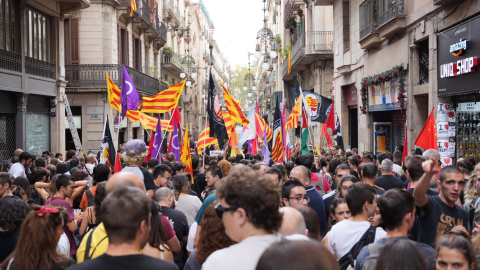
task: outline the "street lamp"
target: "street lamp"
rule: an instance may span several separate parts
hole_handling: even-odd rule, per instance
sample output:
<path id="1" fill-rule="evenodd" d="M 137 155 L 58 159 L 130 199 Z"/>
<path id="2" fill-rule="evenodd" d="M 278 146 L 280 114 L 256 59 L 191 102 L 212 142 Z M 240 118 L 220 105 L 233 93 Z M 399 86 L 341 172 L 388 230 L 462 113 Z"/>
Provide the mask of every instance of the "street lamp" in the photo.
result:
<path id="1" fill-rule="evenodd" d="M 180 76 L 183 80 L 186 76 L 187 77 L 186 86 L 189 87 L 192 85 L 192 80 L 191 82 L 190 78 L 195 79 L 196 77 L 196 73 L 194 69 L 195 61 L 193 57 L 189 54 L 190 50 L 189 49 L 190 38 L 189 33 L 189 27 L 186 28 L 187 36 L 187 54 L 182 60 L 182 70 L 180 74 Z M 185 67 L 187 68 L 185 70 L 184 66 Z"/>
<path id="2" fill-rule="evenodd" d="M 264 60 L 262 65 L 262 69 L 266 71 L 268 70 L 270 66 L 269 62 L 269 58 L 274 59 L 278 56 L 277 52 L 275 50 L 276 48 L 275 44 L 271 44 L 270 51 L 271 52 L 267 53 L 267 48 L 269 43 L 272 43 L 275 37 L 274 36 L 272 31 L 267 27 L 266 10 L 267 10 L 266 5 L 266 0 L 263 0 L 264 6 L 263 10 L 264 12 L 264 26 L 257 34 L 257 42 L 255 51 L 254 55 L 256 59 L 260 59 L 260 58 L 262 54 L 260 50 L 260 43 L 263 39 L 264 43 Z"/>

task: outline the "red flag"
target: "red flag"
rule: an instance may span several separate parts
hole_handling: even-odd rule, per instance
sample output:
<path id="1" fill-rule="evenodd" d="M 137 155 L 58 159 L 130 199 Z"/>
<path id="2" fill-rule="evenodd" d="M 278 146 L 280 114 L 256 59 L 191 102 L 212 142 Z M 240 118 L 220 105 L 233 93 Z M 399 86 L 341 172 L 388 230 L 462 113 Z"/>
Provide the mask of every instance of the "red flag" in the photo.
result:
<path id="1" fill-rule="evenodd" d="M 417 138 L 414 144 L 424 149 L 424 150 L 433 149 L 438 151 L 437 138 L 436 125 L 433 113 L 434 108 L 432 108 L 432 110 L 425 124 Z"/>
<path id="2" fill-rule="evenodd" d="M 322 122 L 321 127 L 322 127 L 321 136 L 324 136 L 326 139 L 328 148 L 329 147 L 333 147 L 333 142 L 328 132 L 326 124 L 323 124 Z M 320 146 L 323 147 L 323 145 Z"/>
<path id="3" fill-rule="evenodd" d="M 120 154 L 118 153 L 117 152 L 116 157 L 114 169 L 114 173 L 120 172 L 122 169 L 120 157 Z"/>
<path id="4" fill-rule="evenodd" d="M 151 138 L 149 143 L 148 154 L 146 158 L 145 157 L 145 162 L 148 162 L 151 158 L 153 146 L 155 132 L 153 130 L 152 133 Z"/>
<path id="5" fill-rule="evenodd" d="M 402 162 L 405 162 L 405 159 L 408 154 L 408 143 L 407 139 L 408 131 L 407 124 L 405 127 L 405 138 L 403 151 L 402 158 Z"/>
<path id="6" fill-rule="evenodd" d="M 330 112 L 326 121 L 326 128 L 331 128 L 334 136 L 335 134 L 335 126 L 334 109 L 334 100 L 332 103 Z"/>

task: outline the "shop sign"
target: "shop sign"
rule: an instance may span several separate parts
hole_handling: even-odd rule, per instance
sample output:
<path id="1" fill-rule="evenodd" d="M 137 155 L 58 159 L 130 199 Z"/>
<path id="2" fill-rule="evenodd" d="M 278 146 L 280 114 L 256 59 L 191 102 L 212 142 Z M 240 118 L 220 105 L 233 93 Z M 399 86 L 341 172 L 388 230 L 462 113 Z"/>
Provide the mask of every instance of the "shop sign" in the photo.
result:
<path id="1" fill-rule="evenodd" d="M 342 87 L 342 89 L 346 89 L 344 91 L 346 98 L 346 105 L 349 106 L 353 106 L 357 105 L 357 90 L 355 86 L 356 85 L 352 85 L 348 86 Z"/>
<path id="2" fill-rule="evenodd" d="M 398 80 L 393 80 L 385 82 L 378 85 L 369 86 L 368 89 L 369 93 L 368 97 L 369 101 L 369 111 L 378 111 L 393 110 L 397 110 L 401 109 L 401 106 L 397 99 L 399 93 Z"/>
<path id="3" fill-rule="evenodd" d="M 438 48 L 437 52 L 438 58 L 438 95 L 464 94 L 473 92 L 480 91 L 480 86 L 475 74 L 478 68 L 480 53 L 480 37 L 478 33 L 480 30 L 480 17 L 476 17 L 453 27 L 438 34 L 437 39 Z"/>

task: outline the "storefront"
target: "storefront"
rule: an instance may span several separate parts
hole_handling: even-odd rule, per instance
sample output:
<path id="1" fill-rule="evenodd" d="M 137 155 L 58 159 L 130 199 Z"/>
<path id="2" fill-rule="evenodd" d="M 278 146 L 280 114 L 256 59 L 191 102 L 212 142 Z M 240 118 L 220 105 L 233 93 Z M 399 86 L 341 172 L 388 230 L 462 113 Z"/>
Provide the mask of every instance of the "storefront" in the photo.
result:
<path id="1" fill-rule="evenodd" d="M 350 149 L 354 148 L 358 148 L 358 108 L 357 89 L 353 83 L 352 85 L 342 86 L 343 95 L 346 100 L 346 104 L 348 112 L 348 144 Z"/>
<path id="2" fill-rule="evenodd" d="M 466 157 L 474 158 L 478 162 L 480 158 L 480 85 L 478 69 L 480 51 L 480 15 L 441 32 L 437 36 L 438 51 L 438 96 L 445 101 L 438 105 L 437 118 L 437 127 L 439 151 L 442 158 L 442 163 L 446 162 L 451 164 L 459 158 Z"/>
<path id="3" fill-rule="evenodd" d="M 362 105 L 359 109 L 364 113 L 371 113 L 370 122 L 372 129 L 372 139 L 373 145 L 370 146 L 374 154 L 385 152 L 394 152 L 396 145 L 403 145 L 405 136 L 406 113 L 405 78 L 406 72 L 402 64 L 382 73 L 367 77 L 362 79 L 361 86 L 361 99 Z"/>

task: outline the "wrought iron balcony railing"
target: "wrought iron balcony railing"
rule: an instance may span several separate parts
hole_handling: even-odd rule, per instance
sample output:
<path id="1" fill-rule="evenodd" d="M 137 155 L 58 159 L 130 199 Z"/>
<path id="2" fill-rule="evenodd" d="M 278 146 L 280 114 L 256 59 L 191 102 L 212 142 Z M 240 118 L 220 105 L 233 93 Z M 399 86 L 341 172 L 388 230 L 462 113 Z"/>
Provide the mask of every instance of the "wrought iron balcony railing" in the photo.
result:
<path id="1" fill-rule="evenodd" d="M 302 57 L 309 54 L 332 54 L 333 46 L 333 31 L 310 31 L 304 33 L 299 36 L 295 44 L 293 45 L 291 54 L 292 56 L 291 64 L 292 66 Z"/>
<path id="2" fill-rule="evenodd" d="M 25 73 L 28 74 L 47 78 L 54 79 L 56 78 L 56 65 L 52 63 L 25 56 Z M 16 72 L 22 72 L 22 60 L 21 55 L 17 53 L 4 50 L 0 50 L 0 69 L 10 70 Z"/>
<path id="3" fill-rule="evenodd" d="M 106 78 L 106 72 L 108 72 L 109 76 L 116 85 L 120 88 L 123 65 L 115 64 L 75 64 L 73 65 L 66 65 L 65 68 L 66 72 L 67 88 L 97 88 L 104 89 L 107 87 Z M 132 68 L 127 66 L 126 68 L 137 90 L 143 95 L 153 95 L 159 93 L 159 81 L 156 79 Z"/>
<path id="4" fill-rule="evenodd" d="M 0 69 L 3 69 L 18 72 L 22 72 L 22 65 L 21 54 L 0 49 Z"/>
<path id="5" fill-rule="evenodd" d="M 360 34 L 360 40 L 364 39 L 366 37 L 372 33 L 374 29 L 376 23 L 374 19 L 374 9 L 375 1 L 373 0 L 366 0 L 359 6 L 360 18 L 359 24 Z"/>
<path id="6" fill-rule="evenodd" d="M 175 54 L 171 57 L 167 57 L 169 56 L 164 55 L 162 61 L 162 65 L 166 65 L 171 64 L 180 69 L 182 68 L 182 59 L 180 55 Z"/>
<path id="7" fill-rule="evenodd" d="M 405 16 L 404 11 L 404 0 L 377 0 L 378 21 L 378 23 L 379 27 L 380 27 L 395 18 L 401 16 Z"/>

